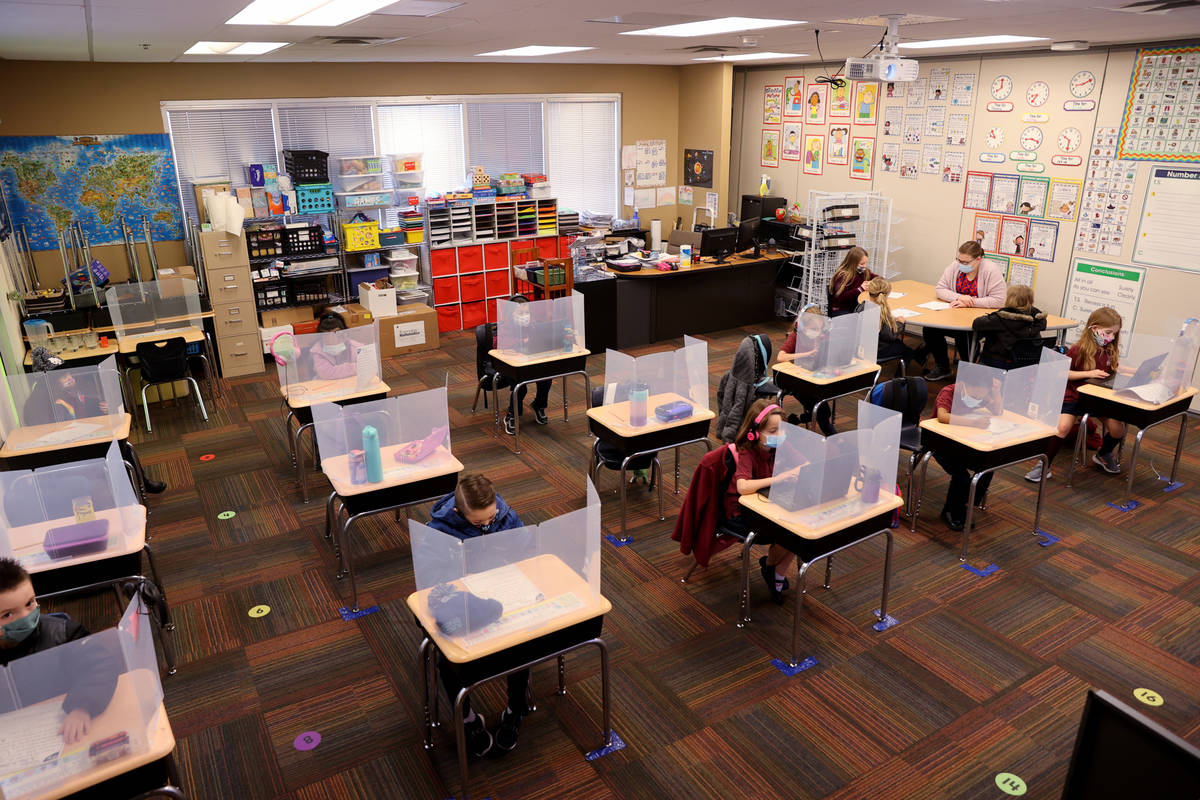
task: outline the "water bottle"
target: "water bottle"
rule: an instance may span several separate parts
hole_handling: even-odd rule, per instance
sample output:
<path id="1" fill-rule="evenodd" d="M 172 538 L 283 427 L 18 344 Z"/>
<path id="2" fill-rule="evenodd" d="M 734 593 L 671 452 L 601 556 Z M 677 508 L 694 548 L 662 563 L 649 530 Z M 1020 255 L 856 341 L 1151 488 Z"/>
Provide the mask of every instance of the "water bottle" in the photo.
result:
<path id="1" fill-rule="evenodd" d="M 366 475 L 365 456 L 363 451 L 358 449 L 354 449 L 349 452 L 348 459 L 349 474 L 351 484 L 360 485 L 366 483 Z"/>
<path id="2" fill-rule="evenodd" d="M 570 353 L 574 351 L 574 332 L 572 326 L 565 326 L 563 330 L 562 353 Z"/>
<path id="3" fill-rule="evenodd" d="M 689 244 L 680 245 L 680 268 L 690 268 L 692 265 L 692 246 Z"/>
<path id="4" fill-rule="evenodd" d="M 369 483 L 377 483 L 383 480 L 380 446 L 377 429 L 372 426 L 365 426 L 362 431 L 363 450 L 366 466 L 366 478 Z"/>
<path id="5" fill-rule="evenodd" d="M 647 422 L 648 386 L 644 383 L 634 383 L 629 393 L 630 405 L 630 424 L 635 427 L 645 426 Z"/>

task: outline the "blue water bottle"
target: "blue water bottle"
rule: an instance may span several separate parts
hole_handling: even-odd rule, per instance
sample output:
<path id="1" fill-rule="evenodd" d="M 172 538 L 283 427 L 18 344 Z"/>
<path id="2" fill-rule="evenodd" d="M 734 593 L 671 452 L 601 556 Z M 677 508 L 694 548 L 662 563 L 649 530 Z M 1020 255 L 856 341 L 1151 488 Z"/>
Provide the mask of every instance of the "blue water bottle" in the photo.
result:
<path id="1" fill-rule="evenodd" d="M 366 476 L 369 483 L 381 482 L 383 477 L 379 439 L 377 430 L 372 426 L 365 426 L 362 431 L 363 450 L 366 464 Z"/>

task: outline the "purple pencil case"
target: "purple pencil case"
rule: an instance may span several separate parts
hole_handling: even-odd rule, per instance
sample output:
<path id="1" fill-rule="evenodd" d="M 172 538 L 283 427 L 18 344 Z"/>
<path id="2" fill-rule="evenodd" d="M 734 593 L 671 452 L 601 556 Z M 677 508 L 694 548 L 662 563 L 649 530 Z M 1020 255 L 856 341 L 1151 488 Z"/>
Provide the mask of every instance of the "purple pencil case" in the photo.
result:
<path id="1" fill-rule="evenodd" d="M 83 556 L 102 552 L 107 548 L 109 520 L 105 519 L 96 519 L 81 523 L 76 523 L 51 529 L 44 537 L 43 546 L 46 553 L 54 560 Z"/>

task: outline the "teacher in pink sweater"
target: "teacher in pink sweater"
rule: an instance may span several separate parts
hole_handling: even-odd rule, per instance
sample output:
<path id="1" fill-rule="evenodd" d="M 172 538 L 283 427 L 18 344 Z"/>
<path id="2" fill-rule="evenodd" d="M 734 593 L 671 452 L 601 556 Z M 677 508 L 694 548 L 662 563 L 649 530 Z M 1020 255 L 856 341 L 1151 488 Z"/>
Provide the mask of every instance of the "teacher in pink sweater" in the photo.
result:
<path id="1" fill-rule="evenodd" d="M 984 258 L 984 250 L 977 241 L 967 241 L 960 245 L 954 262 L 947 266 L 935 289 L 937 298 L 956 308 L 1003 308 L 1007 289 L 1003 273 L 998 265 Z M 924 343 L 935 362 L 934 370 L 926 375 L 927 380 L 945 380 L 951 373 L 948 353 L 945 339 L 947 335 L 953 335 L 959 358 L 965 358 L 970 346 L 970 332 L 925 326 L 923 330 Z"/>

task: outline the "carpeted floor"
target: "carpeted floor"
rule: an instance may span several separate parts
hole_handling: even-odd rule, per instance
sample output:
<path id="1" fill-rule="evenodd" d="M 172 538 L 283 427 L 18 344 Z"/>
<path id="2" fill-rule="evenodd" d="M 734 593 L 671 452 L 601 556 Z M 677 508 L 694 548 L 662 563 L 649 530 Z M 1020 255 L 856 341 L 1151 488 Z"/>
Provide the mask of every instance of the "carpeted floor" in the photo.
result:
<path id="1" fill-rule="evenodd" d="M 738 630 L 735 550 L 727 550 L 684 586 L 678 580 L 692 563 L 669 537 L 682 496 L 667 495 L 666 522 L 657 518 L 655 498 L 640 487 L 631 490 L 629 547 L 603 546 L 603 590 L 614 606 L 603 631 L 612 653 L 613 721 L 627 748 L 590 763 L 582 755 L 599 745 L 600 664 L 591 651 L 567 658 L 568 695 L 555 696 L 553 663 L 533 670 L 538 710 L 524 722 L 517 752 L 471 764 L 473 796 L 530 800 L 569 798 L 999 798 L 995 775 L 1013 772 L 1026 782 L 1028 798 L 1059 798 L 1087 687 L 1104 688 L 1196 744 L 1200 739 L 1200 453 L 1193 421 L 1176 492 L 1164 493 L 1154 471 L 1168 473 L 1177 427 L 1149 432 L 1134 489 L 1143 506 L 1125 514 L 1105 505 L 1123 486 L 1091 467 L 1069 490 L 1058 473 L 1048 486 L 1043 528 L 1061 540 L 1045 548 L 1030 533 L 1035 489 L 1013 468 L 998 475 L 972 544 L 970 565 L 999 567 L 983 578 L 959 566 L 959 538 L 937 520 L 947 480 L 934 464 L 917 532 L 897 530 L 890 611 L 900 624 L 880 634 L 870 628 L 879 597 L 883 544 L 879 539 L 838 557 L 829 591 L 813 576 L 801 633 L 802 651 L 818 665 L 789 678 L 769 663 L 788 654 L 793 608 L 770 605 L 758 575 L 752 576 L 753 623 Z M 349 595 L 321 533 L 328 483 L 310 474 L 310 503 L 304 505 L 288 458 L 274 369 L 263 375 L 230 381 L 205 425 L 187 400 L 153 409 L 154 434 L 135 426 L 134 440 L 147 466 L 171 488 L 149 501 L 152 542 L 177 623 L 178 674 L 163 680 L 185 788 L 192 800 L 444 798 L 460 791 L 451 735 L 439 730 L 434 751 L 422 749 L 416 651 L 420 636 L 403 602 L 414 587 L 406 527 L 388 515 L 373 516 L 360 530 L 358 563 L 361 603 L 380 610 L 347 623 L 337 614 Z M 537 427 L 527 411 L 519 457 L 492 437 L 491 411 L 470 412 L 475 382 L 473 337 L 459 333 L 443 337 L 440 350 L 391 359 L 384 376 L 395 394 L 449 384 L 454 453 L 470 471 L 484 471 L 523 518 L 536 522 L 582 506 L 589 444 L 580 379 L 569 384 L 570 420 L 563 423 L 556 384 L 548 427 Z M 712 393 L 745 332 L 735 330 L 708 337 Z M 109 595 L 65 607 L 95 629 L 113 624 L 117 604 Z M 620 524 L 614 472 L 599 480 L 606 533 Z M 476 704 L 493 725 L 503 704 L 502 686 L 483 690 Z M 1161 707 L 1140 706 L 1131 693 L 1142 686 L 1166 697 Z M 298 733 L 319 731 L 320 746 L 303 753 L 292 746 Z M 702 451 L 692 447 L 680 465 L 684 489 Z M 853 402 L 838 406 L 838 429 L 853 426 Z M 588 371 L 603 375 L 603 356 L 593 356 Z M 256 620 L 246 612 L 261 603 L 272 609 Z M 427 519 L 428 506 L 410 509 L 414 518 Z M 769 326 L 778 347 L 785 327 Z"/>

